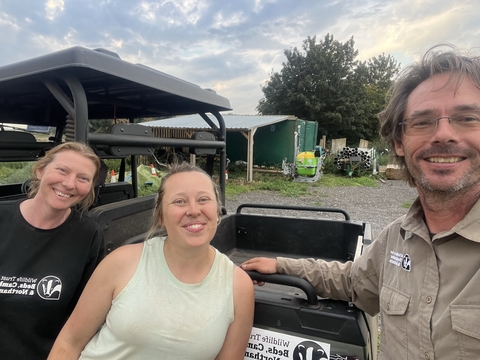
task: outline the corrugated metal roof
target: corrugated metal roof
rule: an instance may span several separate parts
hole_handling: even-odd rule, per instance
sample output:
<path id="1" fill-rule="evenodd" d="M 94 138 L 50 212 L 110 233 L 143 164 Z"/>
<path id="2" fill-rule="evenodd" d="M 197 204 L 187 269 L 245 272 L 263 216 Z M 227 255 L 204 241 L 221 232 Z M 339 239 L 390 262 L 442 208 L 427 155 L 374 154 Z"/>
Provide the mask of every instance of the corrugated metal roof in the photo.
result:
<path id="1" fill-rule="evenodd" d="M 226 128 L 228 130 L 248 130 L 254 128 L 265 126 L 287 120 L 296 120 L 296 117 L 289 115 L 222 115 L 225 122 Z M 195 114 L 196 115 L 190 115 L 158 120 L 139 123 L 142 125 L 150 127 L 176 128 L 181 129 L 210 129 L 210 127 L 200 116 Z M 218 126 L 218 120 L 211 114 L 207 114 L 212 121 Z"/>

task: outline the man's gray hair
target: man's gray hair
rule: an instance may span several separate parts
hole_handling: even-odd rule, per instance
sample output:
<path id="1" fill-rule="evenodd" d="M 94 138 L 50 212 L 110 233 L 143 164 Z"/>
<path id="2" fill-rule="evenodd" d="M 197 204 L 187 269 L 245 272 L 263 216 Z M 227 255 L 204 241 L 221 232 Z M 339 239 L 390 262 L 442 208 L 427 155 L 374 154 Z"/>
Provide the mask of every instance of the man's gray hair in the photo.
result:
<path id="1" fill-rule="evenodd" d="M 378 115 L 380 120 L 381 126 L 380 133 L 387 143 L 395 162 L 403 168 L 403 178 L 413 186 L 414 180 L 406 168 L 404 157 L 400 157 L 395 154 L 395 143 L 402 143 L 402 128 L 399 124 L 404 121 L 408 98 L 414 89 L 424 81 L 438 74 L 447 73 L 451 74 L 449 80 L 445 86 L 454 85 L 457 90 L 461 84 L 463 79 L 467 77 L 480 89 L 480 57 L 476 56 L 464 55 L 454 46 L 449 44 L 440 44 L 431 48 L 426 52 L 421 61 L 413 64 L 402 70 L 393 85 L 388 94 L 388 103 L 385 109 Z"/>

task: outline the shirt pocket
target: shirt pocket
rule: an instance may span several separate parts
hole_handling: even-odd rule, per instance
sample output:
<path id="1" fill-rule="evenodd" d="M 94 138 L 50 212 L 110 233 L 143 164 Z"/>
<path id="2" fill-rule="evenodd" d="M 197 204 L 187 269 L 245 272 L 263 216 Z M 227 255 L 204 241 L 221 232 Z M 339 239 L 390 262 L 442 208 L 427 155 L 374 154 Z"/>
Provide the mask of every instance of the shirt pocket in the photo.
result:
<path id="1" fill-rule="evenodd" d="M 411 296 L 399 290 L 387 285 L 383 285 L 380 294 L 381 322 L 381 353 L 387 355 L 387 358 L 403 359 L 407 359 L 408 353 L 407 313 Z"/>
<path id="2" fill-rule="evenodd" d="M 386 285 L 384 285 L 381 290 L 380 297 L 380 304 L 383 311 L 386 315 L 404 315 L 408 307 L 410 300 L 410 295 L 404 293 L 396 289 Z"/>
<path id="3" fill-rule="evenodd" d="M 477 359 L 480 353 L 480 305 L 451 305 L 450 308 L 451 312 L 452 328 L 457 333 L 458 348 L 459 354 L 462 359 Z"/>

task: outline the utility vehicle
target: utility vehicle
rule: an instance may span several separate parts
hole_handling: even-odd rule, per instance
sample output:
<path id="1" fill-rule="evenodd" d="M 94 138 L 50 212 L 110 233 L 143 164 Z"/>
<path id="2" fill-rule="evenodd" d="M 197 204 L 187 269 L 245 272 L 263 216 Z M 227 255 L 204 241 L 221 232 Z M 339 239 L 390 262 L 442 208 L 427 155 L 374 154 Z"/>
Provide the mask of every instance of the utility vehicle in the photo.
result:
<path id="1" fill-rule="evenodd" d="M 0 163 L 18 164 L 18 171 L 0 179 L 0 201 L 17 201 L 27 196 L 29 172 L 23 166 L 42 157 L 46 150 L 66 141 L 80 141 L 89 144 L 103 160 L 121 159 L 121 169 L 116 183 L 98 183 L 97 204 L 87 213 L 103 227 L 108 252 L 125 244 L 143 241 L 148 226 L 156 195 L 139 196 L 138 157 L 151 155 L 159 147 L 188 147 L 196 157 L 205 157 L 205 170 L 211 175 L 218 166 L 218 174 L 224 174 L 226 162 L 226 127 L 220 112 L 231 110 L 229 101 L 215 92 L 142 65 L 129 63 L 108 50 L 74 47 L 65 50 L 0 67 Z M 377 332 L 376 321 L 349 303 L 318 298 L 310 284 L 298 278 L 281 275 L 264 276 L 251 271 L 251 278 L 267 282 L 266 286 L 256 289 L 255 319 L 250 342 L 244 359 L 278 360 L 283 359 L 375 359 Z M 371 241 L 370 225 L 364 222 L 351 220 L 347 213 L 338 209 L 300 208 L 313 216 L 307 217 L 265 215 L 259 213 L 276 205 L 245 205 L 232 214 L 225 213 L 212 244 L 238 264 L 251 257 L 258 255 L 325 258 L 345 261 L 355 259 Z M 168 117 L 199 113 L 212 130 L 194 135 L 192 139 L 155 138 L 149 127 L 135 123 L 139 119 Z M 106 133 L 90 132 L 90 121 L 98 119 L 113 119 L 115 123 Z M 343 219 L 329 220 L 320 217 L 323 211 L 336 211 Z M 225 205 L 225 177 L 218 176 L 222 201 Z M 131 166 L 131 180 L 126 182 L 125 163 Z M 210 120 L 206 113 L 213 114 L 217 122 Z M 15 177 L 23 171 L 24 179 Z M 288 207 L 283 210 L 300 210 Z M 126 123 L 116 120 L 129 119 Z"/>

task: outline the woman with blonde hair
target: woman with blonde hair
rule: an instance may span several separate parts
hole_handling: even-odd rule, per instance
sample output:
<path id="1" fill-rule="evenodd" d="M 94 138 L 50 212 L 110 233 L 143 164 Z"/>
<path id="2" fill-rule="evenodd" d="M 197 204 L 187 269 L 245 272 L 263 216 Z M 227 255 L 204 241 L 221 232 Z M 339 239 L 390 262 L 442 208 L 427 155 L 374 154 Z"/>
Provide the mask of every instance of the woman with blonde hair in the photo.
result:
<path id="1" fill-rule="evenodd" d="M 74 307 L 83 289 L 94 269 L 103 257 L 104 247 L 102 231 L 95 222 L 82 214 L 94 201 L 94 186 L 100 167 L 100 161 L 91 148 L 81 143 L 71 142 L 56 146 L 34 164 L 28 198 L 14 203 L 0 203 L 0 359 L 46 359 L 55 339 Z"/>

